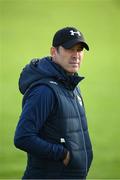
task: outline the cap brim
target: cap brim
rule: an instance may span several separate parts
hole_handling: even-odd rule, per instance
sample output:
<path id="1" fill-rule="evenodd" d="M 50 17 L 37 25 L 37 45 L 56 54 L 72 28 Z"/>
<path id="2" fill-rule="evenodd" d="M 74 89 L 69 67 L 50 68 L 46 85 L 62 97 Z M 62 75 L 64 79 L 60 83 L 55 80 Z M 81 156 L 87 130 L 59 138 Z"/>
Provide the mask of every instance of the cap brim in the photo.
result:
<path id="1" fill-rule="evenodd" d="M 87 43 L 79 39 L 72 39 L 74 40 L 70 40 L 70 41 L 63 44 L 62 45 L 64 48 L 69 49 L 73 47 L 75 45 L 81 43 L 85 49 L 89 51 L 89 47 Z"/>

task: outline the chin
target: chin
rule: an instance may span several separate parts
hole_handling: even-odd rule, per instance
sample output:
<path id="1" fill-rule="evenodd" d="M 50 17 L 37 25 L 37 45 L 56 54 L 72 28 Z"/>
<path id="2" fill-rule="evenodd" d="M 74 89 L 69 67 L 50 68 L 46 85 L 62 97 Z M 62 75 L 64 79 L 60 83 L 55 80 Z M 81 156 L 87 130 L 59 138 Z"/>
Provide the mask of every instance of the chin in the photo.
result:
<path id="1" fill-rule="evenodd" d="M 77 72 L 79 70 L 73 70 L 68 72 L 70 73 L 68 74 L 73 74 Z"/>
<path id="2" fill-rule="evenodd" d="M 75 68 L 71 70 L 71 73 L 76 73 L 79 69 L 80 68 Z"/>

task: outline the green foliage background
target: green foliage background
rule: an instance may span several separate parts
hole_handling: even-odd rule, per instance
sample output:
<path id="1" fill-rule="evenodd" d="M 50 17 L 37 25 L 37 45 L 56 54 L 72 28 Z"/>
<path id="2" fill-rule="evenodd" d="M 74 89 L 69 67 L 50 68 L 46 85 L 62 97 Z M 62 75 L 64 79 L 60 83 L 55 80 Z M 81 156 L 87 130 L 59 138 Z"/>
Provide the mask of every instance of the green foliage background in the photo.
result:
<path id="1" fill-rule="evenodd" d="M 81 30 L 84 34 L 90 47 L 90 51 L 85 53 L 84 61 L 81 68 L 80 73 L 86 77 L 84 81 L 81 84 L 81 88 L 85 103 L 87 113 L 89 128 L 94 150 L 94 159 L 88 177 L 92 179 L 120 178 L 120 108 L 120 45 L 120 0 L 0 0 L 0 178 L 21 178 L 24 169 L 26 164 L 26 153 L 16 149 L 13 144 L 14 131 L 21 111 L 21 105 L 22 97 L 18 90 L 18 79 L 22 68 L 34 57 L 41 57 L 49 54 L 49 50 L 51 45 L 51 41 L 55 31 L 65 26 L 74 26 Z"/>

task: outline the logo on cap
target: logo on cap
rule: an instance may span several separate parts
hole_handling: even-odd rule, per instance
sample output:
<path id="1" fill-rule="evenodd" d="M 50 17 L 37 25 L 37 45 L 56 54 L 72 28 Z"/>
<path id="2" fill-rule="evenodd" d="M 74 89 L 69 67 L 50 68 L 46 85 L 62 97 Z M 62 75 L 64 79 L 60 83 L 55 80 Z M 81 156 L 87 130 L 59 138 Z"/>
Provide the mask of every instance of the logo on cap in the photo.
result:
<path id="1" fill-rule="evenodd" d="M 76 34 L 78 34 L 80 37 L 81 35 L 79 31 L 76 32 L 72 30 L 70 30 L 71 35 L 74 36 Z"/>

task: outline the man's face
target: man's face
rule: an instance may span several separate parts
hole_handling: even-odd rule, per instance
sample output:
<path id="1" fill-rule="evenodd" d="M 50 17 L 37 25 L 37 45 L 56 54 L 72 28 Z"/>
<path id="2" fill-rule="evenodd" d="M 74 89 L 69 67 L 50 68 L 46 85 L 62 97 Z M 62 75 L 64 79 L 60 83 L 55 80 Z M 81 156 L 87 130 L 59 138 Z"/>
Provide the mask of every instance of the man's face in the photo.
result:
<path id="1" fill-rule="evenodd" d="M 69 49 L 66 49 L 61 46 L 60 46 L 58 50 L 56 48 L 52 47 L 51 50 L 51 55 L 54 62 L 58 64 L 67 72 L 71 74 L 73 74 L 78 71 L 82 61 L 84 53 L 83 48 L 81 45 L 82 44 L 78 44 Z"/>

